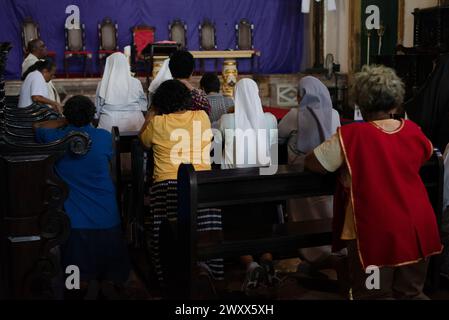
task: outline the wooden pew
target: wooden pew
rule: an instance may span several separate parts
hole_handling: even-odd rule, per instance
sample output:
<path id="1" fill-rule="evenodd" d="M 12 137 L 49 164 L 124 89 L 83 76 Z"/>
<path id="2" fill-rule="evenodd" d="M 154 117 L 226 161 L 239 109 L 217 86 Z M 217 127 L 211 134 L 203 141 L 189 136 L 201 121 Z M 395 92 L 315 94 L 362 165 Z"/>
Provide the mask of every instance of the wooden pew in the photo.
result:
<path id="1" fill-rule="evenodd" d="M 18 106 L 20 96 L 18 95 L 16 96 L 5 96 L 5 103 L 6 107 L 17 107 L 17 104 Z"/>
<path id="2" fill-rule="evenodd" d="M 57 177 L 53 169 L 55 162 L 67 153 L 82 155 L 88 152 L 91 142 L 87 135 L 81 133 L 71 134 L 60 140 L 44 145 L 35 142 L 32 126 L 35 122 L 60 118 L 58 114 L 46 106 L 37 104 L 21 109 L 5 102 L 0 110 L 0 171 L 1 175 L 0 186 L 0 298 L 11 299 L 29 299 L 33 298 L 48 299 L 55 297 L 50 282 L 60 271 L 59 261 L 53 249 L 64 242 L 69 234 L 70 222 L 62 208 L 69 191 L 66 185 Z"/>
<path id="3" fill-rule="evenodd" d="M 126 188 L 131 182 L 131 174 L 124 175 L 122 171 L 122 154 L 127 154 L 131 153 L 131 147 L 134 140 L 138 139 L 138 132 L 120 132 L 119 127 L 113 127 L 112 130 L 113 148 L 114 154 L 112 162 L 112 169 L 114 181 L 116 185 L 116 196 L 118 200 L 119 204 L 119 208 L 121 215 L 123 212 L 123 205 L 121 200 L 123 195 Z"/>
<path id="4" fill-rule="evenodd" d="M 32 127 L 33 123 L 42 121 L 58 119 L 61 116 L 47 106 L 38 104 L 36 104 L 24 109 L 4 107 L 0 112 L 0 135 L 8 136 L 12 140 L 24 142 L 34 142 L 34 135 Z"/>
<path id="5" fill-rule="evenodd" d="M 51 279 L 60 272 L 59 263 L 52 249 L 61 244 L 68 238 L 71 223 L 63 210 L 63 205 L 68 193 L 68 188 L 56 175 L 53 168 L 56 161 L 68 152 L 74 155 L 84 155 L 90 149 L 90 138 L 84 133 L 71 134 L 59 141 L 43 145 L 32 143 L 22 144 L 0 135 L 0 204 L 0 284 L 0 297 L 11 299 L 30 299 L 34 298 L 45 299 L 54 298 L 51 286 Z"/>
<path id="6" fill-rule="evenodd" d="M 114 151 L 114 157 L 112 163 L 112 169 L 117 188 L 117 198 L 119 202 L 119 207 L 122 213 L 123 224 L 127 233 L 128 241 L 136 248 L 146 248 L 145 237 L 144 196 L 151 186 L 153 165 L 153 156 L 152 151 L 145 150 L 138 137 L 138 132 L 127 132 L 121 133 L 117 127 L 113 127 L 112 131 Z M 123 177 L 122 167 L 122 163 L 120 155 L 126 153 L 131 153 L 131 175 Z"/>
<path id="7" fill-rule="evenodd" d="M 335 175 L 324 176 L 310 173 L 297 166 L 280 166 L 277 174 L 270 176 L 261 176 L 258 169 L 229 170 L 223 171 L 195 172 L 193 165 L 181 165 L 178 174 L 178 221 L 174 231 L 175 245 L 161 239 L 161 248 L 168 248 L 171 256 L 176 257 L 176 270 L 181 273 L 167 275 L 176 279 L 175 298 L 192 298 L 194 293 L 195 270 L 197 261 L 215 258 L 237 257 L 244 254 L 256 255 L 266 252 L 281 253 L 285 256 L 290 252 L 292 257 L 297 256 L 297 249 L 316 247 L 332 244 L 332 221 L 328 220 L 297 223 L 288 223 L 283 225 L 273 226 L 271 230 L 259 232 L 252 226 L 246 234 L 242 234 L 240 239 L 226 240 L 214 243 L 198 243 L 196 227 L 196 213 L 199 208 L 223 208 L 234 205 L 264 203 L 299 198 L 329 195 L 333 195 L 335 187 Z M 432 159 L 423 168 L 421 173 L 439 222 L 441 221 L 443 188 L 443 165 L 441 152 L 436 151 Z M 439 257 L 432 260 L 429 278 L 433 290 L 439 287 Z M 168 273 L 172 266 L 167 266 Z"/>

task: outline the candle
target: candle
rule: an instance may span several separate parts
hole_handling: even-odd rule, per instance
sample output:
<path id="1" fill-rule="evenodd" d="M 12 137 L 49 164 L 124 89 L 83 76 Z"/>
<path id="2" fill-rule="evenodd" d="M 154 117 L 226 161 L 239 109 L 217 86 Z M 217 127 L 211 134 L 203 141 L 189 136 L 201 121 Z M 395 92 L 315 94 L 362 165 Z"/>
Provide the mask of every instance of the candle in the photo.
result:
<path id="1" fill-rule="evenodd" d="M 370 65 L 370 52 L 371 36 L 371 31 L 367 31 L 367 65 Z"/>
<path id="2" fill-rule="evenodd" d="M 385 33 L 385 28 L 382 24 L 379 29 L 377 31 L 379 39 L 378 55 L 381 55 L 382 46 L 383 42 L 383 37 Z"/>

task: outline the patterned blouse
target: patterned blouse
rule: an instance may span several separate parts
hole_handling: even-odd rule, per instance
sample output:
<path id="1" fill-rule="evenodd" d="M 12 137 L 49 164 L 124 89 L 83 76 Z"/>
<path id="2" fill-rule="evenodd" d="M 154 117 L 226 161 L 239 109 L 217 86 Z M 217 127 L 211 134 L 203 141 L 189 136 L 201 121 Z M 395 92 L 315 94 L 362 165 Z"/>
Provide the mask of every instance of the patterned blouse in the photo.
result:
<path id="1" fill-rule="evenodd" d="M 206 95 L 203 91 L 197 89 L 193 89 L 191 92 L 192 100 L 192 110 L 204 110 L 209 116 L 211 112 L 211 107 Z"/>

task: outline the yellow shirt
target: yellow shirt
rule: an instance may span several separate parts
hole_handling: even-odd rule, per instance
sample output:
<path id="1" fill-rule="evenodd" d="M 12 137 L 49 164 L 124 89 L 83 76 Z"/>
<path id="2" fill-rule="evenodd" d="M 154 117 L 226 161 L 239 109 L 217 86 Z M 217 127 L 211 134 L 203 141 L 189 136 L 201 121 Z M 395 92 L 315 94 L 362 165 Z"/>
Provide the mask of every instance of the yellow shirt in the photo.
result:
<path id="1" fill-rule="evenodd" d="M 181 113 L 175 113 L 159 116 L 155 116 L 141 135 L 141 139 L 144 145 L 149 148 L 153 148 L 154 158 L 154 173 L 153 177 L 155 182 L 159 182 L 167 180 L 176 180 L 179 166 L 182 163 L 192 163 L 197 171 L 205 171 L 211 169 L 210 151 L 213 134 L 212 134 L 210 121 L 208 115 L 203 111 L 188 111 Z"/>
<path id="2" fill-rule="evenodd" d="M 341 144 L 338 132 L 328 140 L 314 150 L 314 154 L 323 167 L 325 169 L 329 172 L 336 172 L 345 162 L 345 157 L 341 145 Z M 352 201 L 349 201 L 346 206 L 345 215 L 345 220 L 341 238 L 343 240 L 353 240 L 357 239 L 357 236 L 355 224 L 354 213 Z M 397 130 L 401 123 L 397 120 L 390 119 L 386 120 L 375 121 L 373 123 L 385 131 L 390 132 Z M 345 168 L 342 175 L 344 187 L 350 189 L 352 186 L 352 178 L 347 168 Z"/>

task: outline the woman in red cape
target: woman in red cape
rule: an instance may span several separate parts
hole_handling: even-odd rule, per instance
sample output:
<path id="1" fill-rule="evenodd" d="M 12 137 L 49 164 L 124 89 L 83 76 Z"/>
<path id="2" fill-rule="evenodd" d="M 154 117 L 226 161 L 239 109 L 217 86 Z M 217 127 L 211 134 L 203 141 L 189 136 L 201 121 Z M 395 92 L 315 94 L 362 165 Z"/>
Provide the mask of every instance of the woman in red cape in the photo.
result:
<path id="1" fill-rule="evenodd" d="M 392 69 L 378 66 L 364 68 L 355 78 L 353 89 L 354 100 L 360 108 L 366 122 L 353 124 L 342 127 L 335 135 L 308 155 L 306 161 L 306 167 L 310 170 L 324 173 L 339 171 L 339 181 L 334 204 L 334 234 L 336 239 L 334 249 L 348 248 L 348 257 L 351 276 L 352 296 L 357 299 L 374 298 L 427 299 L 423 292 L 429 256 L 441 253 L 442 249 L 435 215 L 419 173 L 423 164 L 429 160 L 433 153 L 433 146 L 416 124 L 410 121 L 392 119 L 391 115 L 396 113 L 403 103 L 404 85 Z M 379 269 L 379 279 L 370 278 L 372 267 Z"/>

